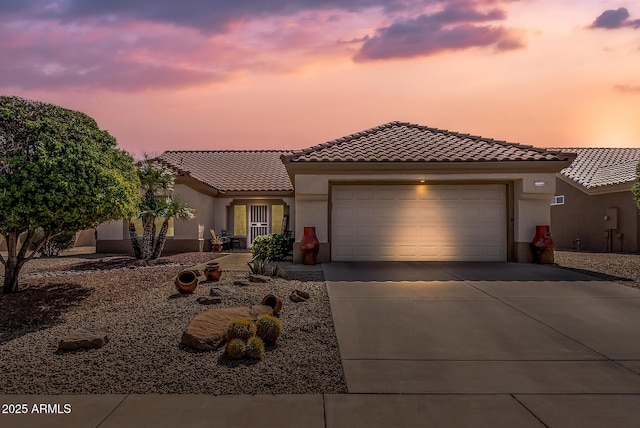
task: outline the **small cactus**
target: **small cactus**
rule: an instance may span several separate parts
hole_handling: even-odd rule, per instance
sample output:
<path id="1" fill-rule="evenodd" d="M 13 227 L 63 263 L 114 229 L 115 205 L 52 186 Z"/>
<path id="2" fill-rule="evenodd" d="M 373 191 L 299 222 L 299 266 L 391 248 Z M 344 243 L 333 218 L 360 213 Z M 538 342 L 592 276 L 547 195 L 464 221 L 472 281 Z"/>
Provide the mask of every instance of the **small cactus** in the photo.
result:
<path id="1" fill-rule="evenodd" d="M 227 344 L 226 351 L 229 357 L 234 359 L 238 359 L 242 358 L 245 354 L 246 350 L 246 345 L 244 340 L 237 338 L 235 338 L 230 340 Z"/>
<path id="2" fill-rule="evenodd" d="M 256 332 L 256 327 L 254 323 L 250 320 L 246 319 L 232 319 L 229 323 L 227 329 L 227 340 L 238 339 L 246 340 L 253 336 L 255 336 Z"/>
<path id="3" fill-rule="evenodd" d="M 278 338 L 282 331 L 282 322 L 277 318 L 273 316 L 267 315 L 260 315 L 256 322 L 256 333 L 258 337 L 268 344 L 274 344 Z"/>
<path id="4" fill-rule="evenodd" d="M 264 342 L 258 337 L 254 336 L 249 338 L 246 345 L 245 351 L 245 355 L 251 358 L 259 360 L 263 358 L 264 354 Z"/>

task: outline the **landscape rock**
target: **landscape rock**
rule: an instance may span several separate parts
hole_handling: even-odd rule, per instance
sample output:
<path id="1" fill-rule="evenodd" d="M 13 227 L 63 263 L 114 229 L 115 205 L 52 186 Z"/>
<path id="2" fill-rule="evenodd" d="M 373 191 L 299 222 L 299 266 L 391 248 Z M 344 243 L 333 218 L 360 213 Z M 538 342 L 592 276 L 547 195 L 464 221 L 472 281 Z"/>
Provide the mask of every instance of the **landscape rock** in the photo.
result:
<path id="1" fill-rule="evenodd" d="M 290 293 L 289 299 L 294 302 L 302 302 L 308 300 L 310 296 L 309 293 L 305 292 L 301 290 L 296 289 Z"/>
<path id="2" fill-rule="evenodd" d="M 201 296 L 196 299 L 196 300 L 199 304 L 206 305 L 210 305 L 217 304 L 222 302 L 222 298 L 218 296 L 213 296 L 209 297 L 205 296 Z"/>
<path id="3" fill-rule="evenodd" d="M 91 349 L 95 349 L 103 347 L 108 341 L 107 335 L 104 331 L 87 328 L 81 328 L 62 338 L 59 343 L 57 351 L 66 350 Z"/>
<path id="4" fill-rule="evenodd" d="M 194 349 L 208 351 L 214 350 L 223 345 L 226 339 L 226 333 L 228 324 L 231 319 L 238 318 L 243 318 L 250 319 L 255 321 L 260 314 L 274 315 L 271 307 L 262 305 L 256 305 L 251 307 L 219 308 L 211 309 L 195 316 L 188 324 L 182 336 L 181 343 L 184 345 Z"/>
<path id="5" fill-rule="evenodd" d="M 267 276 L 255 274 L 251 274 L 250 276 L 249 274 L 249 281 L 255 283 L 266 283 L 271 281 L 271 278 L 267 277 Z"/>
<path id="6" fill-rule="evenodd" d="M 210 290 L 210 295 L 213 296 L 226 296 L 230 294 L 232 290 L 229 287 L 225 286 L 215 286 L 217 287 L 212 287 Z"/>
<path id="7" fill-rule="evenodd" d="M 248 286 L 251 284 L 246 280 L 235 280 L 234 283 L 234 285 L 239 286 Z"/>

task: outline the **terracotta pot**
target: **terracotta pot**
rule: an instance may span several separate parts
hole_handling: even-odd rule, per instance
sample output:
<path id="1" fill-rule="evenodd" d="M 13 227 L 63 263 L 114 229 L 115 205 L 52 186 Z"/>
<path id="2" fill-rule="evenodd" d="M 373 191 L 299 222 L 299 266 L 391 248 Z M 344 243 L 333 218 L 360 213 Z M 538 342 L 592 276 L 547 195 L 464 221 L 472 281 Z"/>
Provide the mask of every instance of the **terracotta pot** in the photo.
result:
<path id="1" fill-rule="evenodd" d="M 186 270 L 179 273 L 176 278 L 175 283 L 177 290 L 181 293 L 192 293 L 196 289 L 198 282 L 196 274 L 190 270 Z"/>
<path id="2" fill-rule="evenodd" d="M 320 245 L 315 232 L 315 227 L 304 227 L 304 233 L 302 238 L 300 242 L 300 248 L 303 254 L 303 264 L 308 265 L 315 265 L 317 260 L 317 256 L 319 249 Z"/>
<path id="3" fill-rule="evenodd" d="M 273 310 L 273 315 L 277 314 L 281 311 L 282 307 L 282 300 L 278 297 L 272 294 L 267 294 L 262 300 L 261 304 L 263 305 L 270 306 Z"/>
<path id="4" fill-rule="evenodd" d="M 204 274 L 207 279 L 208 280 L 213 281 L 217 281 L 220 279 L 222 272 L 219 263 L 215 262 L 210 262 L 212 263 L 207 263 L 205 268 L 204 270 Z"/>
<path id="5" fill-rule="evenodd" d="M 534 256 L 535 263 L 548 264 L 554 263 L 554 248 L 555 246 L 550 233 L 550 225 L 536 225 L 536 233 L 532 241 L 532 245 Z"/>

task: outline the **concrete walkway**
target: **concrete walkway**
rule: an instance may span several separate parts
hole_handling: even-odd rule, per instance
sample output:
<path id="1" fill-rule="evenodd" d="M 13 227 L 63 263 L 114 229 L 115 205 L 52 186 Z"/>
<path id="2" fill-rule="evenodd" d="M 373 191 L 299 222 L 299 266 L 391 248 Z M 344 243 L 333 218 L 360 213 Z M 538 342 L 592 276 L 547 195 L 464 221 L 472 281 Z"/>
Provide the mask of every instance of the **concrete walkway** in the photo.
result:
<path id="1" fill-rule="evenodd" d="M 501 263 L 332 263 L 324 267 L 349 395 L 208 396 L 202 395 L 0 396 L 1 409 L 13 414 L 0 413 L 0 426 L 5 427 L 190 427 L 423 427 L 636 427 L 640 418 L 640 291 L 551 267 Z M 247 253 L 235 253 L 219 260 L 225 270 L 245 270 Z M 15 414 L 17 408 L 8 405 L 25 404 L 26 414 Z"/>
<path id="2" fill-rule="evenodd" d="M 359 396 L 362 417 L 371 418 L 382 411 L 381 406 L 394 408 L 408 424 L 420 420 L 443 426 L 608 426 L 638 426 L 640 414 L 640 291 L 557 268 L 535 265 L 495 263 L 334 263 L 325 266 L 325 273 L 348 391 Z M 411 394 L 410 398 L 403 396 L 385 394 Z M 351 403 L 352 395 L 344 403 Z"/>

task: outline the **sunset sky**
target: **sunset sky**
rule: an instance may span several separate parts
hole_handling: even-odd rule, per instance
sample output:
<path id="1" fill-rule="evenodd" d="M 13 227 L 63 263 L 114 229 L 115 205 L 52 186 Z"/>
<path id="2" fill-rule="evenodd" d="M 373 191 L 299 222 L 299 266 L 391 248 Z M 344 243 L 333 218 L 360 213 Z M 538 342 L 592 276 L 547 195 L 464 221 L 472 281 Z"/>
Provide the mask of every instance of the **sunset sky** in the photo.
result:
<path id="1" fill-rule="evenodd" d="M 0 9 L 0 94 L 38 99 L 85 112 L 117 138 L 120 147 L 134 154 L 172 150 L 303 148 L 395 120 L 409 122 L 537 146 L 640 147 L 640 5 L 639 1 L 577 0 L 181 0 L 1 0 Z"/>

